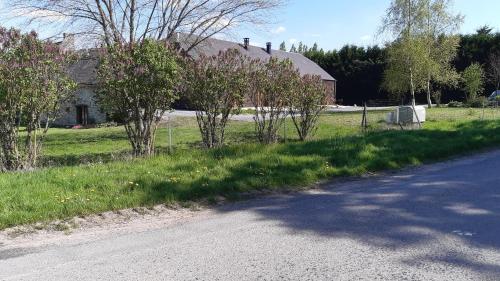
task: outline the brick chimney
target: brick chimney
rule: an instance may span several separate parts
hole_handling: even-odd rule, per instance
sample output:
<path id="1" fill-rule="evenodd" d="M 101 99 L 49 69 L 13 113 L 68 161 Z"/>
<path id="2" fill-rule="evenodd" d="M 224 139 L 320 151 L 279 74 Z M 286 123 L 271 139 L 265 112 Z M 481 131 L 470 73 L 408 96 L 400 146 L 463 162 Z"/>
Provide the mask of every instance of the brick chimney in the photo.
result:
<path id="1" fill-rule="evenodd" d="M 272 44 L 271 42 L 267 42 L 266 45 L 266 52 L 271 55 L 272 53 Z"/>
<path id="2" fill-rule="evenodd" d="M 70 33 L 63 33 L 63 39 L 61 43 L 61 46 L 64 51 L 72 51 L 76 49 L 75 43 L 75 35 Z"/>

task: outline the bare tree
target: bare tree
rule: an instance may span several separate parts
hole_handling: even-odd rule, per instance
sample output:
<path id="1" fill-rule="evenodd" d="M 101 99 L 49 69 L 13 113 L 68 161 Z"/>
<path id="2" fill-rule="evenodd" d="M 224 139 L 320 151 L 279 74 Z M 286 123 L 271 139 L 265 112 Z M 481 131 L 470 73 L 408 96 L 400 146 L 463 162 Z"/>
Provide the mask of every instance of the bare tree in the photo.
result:
<path id="1" fill-rule="evenodd" d="M 500 53 L 496 53 L 498 54 L 492 54 L 490 57 L 490 67 L 489 76 L 490 80 L 494 83 L 497 91 L 500 90 Z"/>
<path id="2" fill-rule="evenodd" d="M 96 35 L 101 37 L 108 46 L 118 43 L 137 42 L 147 39 L 163 40 L 173 38 L 177 32 L 188 34 L 189 44 L 189 49 L 193 48 L 211 36 L 226 31 L 232 27 L 247 24 L 265 24 L 269 18 L 269 14 L 275 9 L 283 5 L 288 0 L 254 0 L 250 1 L 242 0 L 11 0 L 8 6 L 29 19 L 28 23 L 40 22 L 51 23 L 64 21 L 65 31 L 70 30 L 75 33 Z"/>

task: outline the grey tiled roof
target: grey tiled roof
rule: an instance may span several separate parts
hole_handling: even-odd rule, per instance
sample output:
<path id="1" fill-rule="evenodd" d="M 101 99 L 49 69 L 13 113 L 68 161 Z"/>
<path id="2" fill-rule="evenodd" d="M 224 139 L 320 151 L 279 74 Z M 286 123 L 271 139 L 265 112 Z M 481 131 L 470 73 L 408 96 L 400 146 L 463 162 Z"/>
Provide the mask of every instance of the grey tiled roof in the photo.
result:
<path id="1" fill-rule="evenodd" d="M 299 53 L 294 53 L 276 50 L 271 50 L 271 55 L 267 53 L 266 49 L 250 45 L 246 50 L 243 45 L 243 44 L 222 40 L 210 38 L 201 43 L 189 53 L 191 56 L 195 57 L 201 53 L 207 56 L 216 55 L 221 51 L 225 51 L 229 49 L 238 49 L 242 54 L 254 59 L 259 59 L 263 61 L 268 61 L 271 56 L 281 59 L 290 59 L 302 75 L 319 75 L 324 80 L 335 81 L 335 79 L 317 64 Z M 179 40 L 182 48 L 186 49 L 189 39 L 183 38 L 181 34 Z"/>
<path id="2" fill-rule="evenodd" d="M 272 56 L 281 59 L 290 59 L 298 69 L 301 74 L 319 75 L 324 80 L 335 81 L 335 79 L 315 63 L 299 53 L 293 53 L 276 50 L 272 50 L 271 55 L 266 52 L 266 49 L 250 45 L 246 50 L 242 44 L 216 39 L 207 39 L 188 53 L 195 58 L 202 53 L 207 56 L 216 55 L 221 51 L 232 49 L 237 49 L 243 54 L 253 59 L 259 59 L 266 62 Z M 69 74 L 78 84 L 93 85 L 97 84 L 97 79 L 98 49 L 79 50 L 81 58 L 69 68 Z M 188 38 L 180 39 L 181 48 L 186 49 Z"/>
<path id="3" fill-rule="evenodd" d="M 82 50 L 78 51 L 79 59 L 69 67 L 68 72 L 70 77 L 79 84 L 89 85 L 93 85 L 97 84 L 97 77 L 98 55 L 98 49 L 89 49 L 87 50 Z"/>

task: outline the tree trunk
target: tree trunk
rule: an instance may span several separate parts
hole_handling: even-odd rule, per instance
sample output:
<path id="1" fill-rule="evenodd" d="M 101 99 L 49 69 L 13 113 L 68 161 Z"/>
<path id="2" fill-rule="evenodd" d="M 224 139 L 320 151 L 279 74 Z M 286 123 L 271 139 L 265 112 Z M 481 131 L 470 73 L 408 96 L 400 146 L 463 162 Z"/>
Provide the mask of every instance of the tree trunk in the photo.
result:
<path id="1" fill-rule="evenodd" d="M 4 162 L 3 165 L 6 170 L 13 171 L 21 169 L 20 157 L 19 152 L 17 146 L 17 141 L 18 135 L 10 131 L 5 133 L 2 137 L 2 144 L 3 158 Z"/>
<path id="2" fill-rule="evenodd" d="M 413 71 L 411 67 L 410 68 L 410 81 L 411 87 L 412 103 L 412 107 L 413 113 L 415 116 L 416 117 L 419 128 L 423 127 L 421 125 L 421 123 L 419 117 L 416 111 L 416 106 L 415 91 L 413 77 Z"/>
<path id="3" fill-rule="evenodd" d="M 431 88 L 430 78 L 429 76 L 427 83 L 427 98 L 428 108 L 432 108 L 431 90 Z"/>
<path id="4" fill-rule="evenodd" d="M 409 69 L 410 75 L 410 88 L 411 96 L 412 102 L 411 100 L 412 106 L 415 106 L 416 102 L 415 97 L 415 93 L 413 77 L 413 71 L 411 65 Z"/>
<path id="5" fill-rule="evenodd" d="M 416 104 L 415 93 L 415 88 L 413 76 L 413 66 L 412 68 L 410 57 L 408 57 L 409 70 L 410 78 L 410 87 L 412 99 L 412 104 L 413 114 L 415 114 L 419 127 L 420 129 L 421 125 L 421 124 L 418 116 L 415 109 Z M 407 0 L 408 10 L 408 23 L 407 32 L 408 40 L 410 40 L 411 36 L 411 1 Z"/>
<path id="6" fill-rule="evenodd" d="M 429 58 L 431 57 L 432 53 L 431 49 L 432 47 L 433 36 L 431 36 L 431 3 L 429 0 L 427 3 L 427 13 L 428 11 L 427 18 L 427 29 L 429 42 L 428 43 L 428 54 Z M 432 108 L 431 91 L 431 76 L 429 65 L 427 66 L 429 69 L 428 68 L 427 87 L 427 98 L 428 108 Z"/>

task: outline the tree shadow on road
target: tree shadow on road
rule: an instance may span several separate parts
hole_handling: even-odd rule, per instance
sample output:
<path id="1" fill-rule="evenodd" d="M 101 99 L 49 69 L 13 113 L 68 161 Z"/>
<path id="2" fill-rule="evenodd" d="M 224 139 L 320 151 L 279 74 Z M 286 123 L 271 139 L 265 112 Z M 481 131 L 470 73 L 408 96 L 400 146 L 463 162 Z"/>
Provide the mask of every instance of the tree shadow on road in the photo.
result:
<path id="1" fill-rule="evenodd" d="M 370 246 L 391 250 L 404 250 L 429 244 L 441 245 L 441 239 L 452 239 L 458 245 L 477 252 L 486 249 L 498 255 L 500 251 L 500 212 L 498 180 L 498 161 L 491 157 L 481 162 L 468 163 L 466 160 L 447 169 L 447 164 L 441 164 L 392 176 L 335 185 L 328 184 L 319 192 L 239 204 L 234 207 L 223 207 L 218 210 L 224 212 L 252 210 L 264 221 L 275 221 L 292 233 L 303 232 L 329 238 L 353 239 Z M 319 178 L 356 175 L 368 172 L 402 167 L 446 158 L 459 153 L 497 145 L 500 135 L 500 128 L 496 122 L 471 122 L 464 124 L 455 124 L 460 130 L 426 130 L 401 132 L 393 131 L 371 132 L 363 135 L 313 141 L 302 143 L 297 142 L 267 147 L 242 146 L 213 150 L 208 158 L 221 165 L 228 165 L 224 174 L 214 177 L 208 174 L 185 183 L 158 182 L 145 191 L 145 202 L 155 203 L 169 197 L 176 201 L 198 200 L 214 196 L 230 196 L 249 191 L 279 189 L 290 184 L 292 188 L 302 185 L 306 185 Z M 483 263 L 464 253 L 464 257 L 456 254 L 454 259 L 441 256 L 421 257 L 422 261 L 439 257 L 438 262 L 500 274 L 500 265 Z M 450 248 L 443 243 L 444 248 L 435 250 L 454 253 L 463 249 Z M 325 169 L 325 162 L 332 167 Z"/>
<path id="2" fill-rule="evenodd" d="M 414 265 L 430 262 L 464 268 L 490 276 L 500 276 L 500 264 L 493 263 L 477 259 L 483 251 L 493 253 L 498 257 L 500 252 L 500 187 L 498 183 L 498 162 L 499 152 L 493 152 L 497 157 L 491 157 L 478 162 L 463 161 L 458 165 L 441 164 L 401 173 L 392 176 L 341 184 L 338 188 L 330 184 L 315 192 L 308 192 L 295 196 L 287 196 L 262 200 L 256 206 L 242 207 L 251 209 L 264 221 L 277 221 L 279 225 L 293 233 L 307 233 L 330 238 L 353 239 L 363 244 L 387 250 L 402 251 L 430 245 L 438 245 L 434 253 L 409 260 L 401 260 L 404 264 Z M 222 212 L 238 211 L 240 207 L 221 208 Z M 444 238 L 448 243 L 441 243 Z M 472 253 L 467 251 L 472 248 Z"/>

